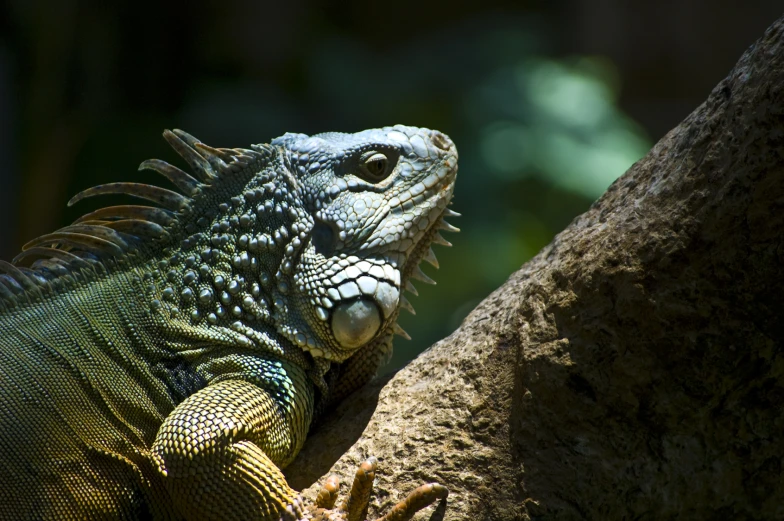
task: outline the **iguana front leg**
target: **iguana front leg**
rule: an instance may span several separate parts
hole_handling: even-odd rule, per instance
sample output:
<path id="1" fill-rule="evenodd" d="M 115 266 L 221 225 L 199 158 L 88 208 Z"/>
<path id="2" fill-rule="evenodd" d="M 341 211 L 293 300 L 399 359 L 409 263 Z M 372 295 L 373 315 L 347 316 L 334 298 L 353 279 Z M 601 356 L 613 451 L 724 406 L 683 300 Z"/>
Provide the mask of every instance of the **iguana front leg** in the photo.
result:
<path id="1" fill-rule="evenodd" d="M 281 408 L 267 391 L 249 382 L 241 380 L 227 380 L 209 386 L 186 399 L 166 418 L 159 431 L 152 449 L 152 455 L 177 512 L 187 520 L 330 521 L 357 521 L 365 519 L 376 468 L 375 460 L 371 459 L 361 465 L 348 498 L 339 508 L 333 508 L 336 501 L 338 484 L 335 478 L 331 478 L 322 490 L 315 506 L 307 506 L 287 484 L 279 466 L 293 457 L 298 449 L 308 421 L 304 418 L 289 422 Z M 409 519 L 417 511 L 446 495 L 446 488 L 432 484 L 418 488 L 381 520 L 398 521 Z M 303 432 L 293 432 L 300 424 Z"/>
<path id="2" fill-rule="evenodd" d="M 167 417 L 160 428 L 152 449 L 152 455 L 178 513 L 188 520 L 249 520 L 270 521 L 277 520 L 281 511 L 295 500 L 296 494 L 287 484 L 278 466 L 294 457 L 306 432 L 311 418 L 296 418 L 291 422 L 267 391 L 249 382 L 241 380 L 225 380 L 202 389 L 185 400 Z"/>

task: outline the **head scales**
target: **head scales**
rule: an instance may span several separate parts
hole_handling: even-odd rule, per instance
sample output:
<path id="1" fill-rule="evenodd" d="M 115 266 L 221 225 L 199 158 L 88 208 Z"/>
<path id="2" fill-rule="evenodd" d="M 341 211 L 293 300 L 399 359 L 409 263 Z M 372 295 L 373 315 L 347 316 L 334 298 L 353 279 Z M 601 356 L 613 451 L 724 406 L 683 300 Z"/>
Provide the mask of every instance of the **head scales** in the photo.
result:
<path id="1" fill-rule="evenodd" d="M 297 296 L 289 300 L 289 313 L 284 323 L 289 327 L 305 324 L 300 330 L 299 344 L 316 356 L 341 361 L 385 331 L 395 330 L 405 335 L 395 324 L 401 305 L 411 308 L 401 293 L 412 276 L 425 278 L 417 265 L 423 258 L 436 262 L 429 245 L 432 241 L 445 242 L 438 234 L 439 229 L 454 229 L 442 221 L 452 196 L 457 169 L 457 152 L 451 140 L 440 132 L 404 126 L 396 126 L 350 134 L 329 133 L 312 136 L 287 134 L 271 143 L 286 148 L 286 162 L 299 178 L 303 201 L 313 219 L 311 240 L 300 256 L 293 278 Z"/>

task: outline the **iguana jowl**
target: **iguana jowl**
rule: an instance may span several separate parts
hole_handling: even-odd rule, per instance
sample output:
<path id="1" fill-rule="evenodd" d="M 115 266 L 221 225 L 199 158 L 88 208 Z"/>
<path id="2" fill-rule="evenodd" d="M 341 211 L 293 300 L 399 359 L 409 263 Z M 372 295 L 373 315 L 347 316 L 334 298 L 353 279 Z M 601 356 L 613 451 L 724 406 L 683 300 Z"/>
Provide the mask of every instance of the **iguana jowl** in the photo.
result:
<path id="1" fill-rule="evenodd" d="M 178 191 L 137 183 L 110 183 L 85 190 L 70 202 L 101 194 L 128 194 L 155 204 L 112 206 L 89 213 L 71 225 L 29 242 L 13 263 L 0 261 L 0 519 L 226 519 L 271 521 L 281 519 L 365 519 L 375 463 L 371 459 L 361 467 L 347 503 L 334 509 L 336 484 L 330 480 L 314 506 L 305 506 L 279 472 L 299 452 L 315 414 L 367 382 L 390 353 L 400 307 L 411 307 L 402 295 L 413 277 L 428 280 L 417 266 L 422 259 L 435 263 L 430 243 L 447 244 L 438 231 L 454 229 L 445 222 L 457 172 L 457 152 L 452 142 L 441 132 L 402 126 L 353 133 L 289 134 L 250 149 L 214 149 L 181 131 L 165 132 L 164 137 L 189 165 L 192 175 L 158 159 L 143 162 L 141 168 L 155 170 L 170 180 Z M 447 492 L 440 485 L 425 485 L 386 516 L 403 520 Z"/>

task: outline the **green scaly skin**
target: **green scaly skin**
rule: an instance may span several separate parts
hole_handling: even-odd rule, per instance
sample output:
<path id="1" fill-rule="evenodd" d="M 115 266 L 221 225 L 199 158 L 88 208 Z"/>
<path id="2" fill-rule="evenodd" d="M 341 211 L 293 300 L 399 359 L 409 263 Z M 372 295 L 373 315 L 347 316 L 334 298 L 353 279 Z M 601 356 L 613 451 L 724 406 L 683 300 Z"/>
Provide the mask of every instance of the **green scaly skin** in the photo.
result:
<path id="1" fill-rule="evenodd" d="M 457 153 L 450 139 L 437 131 L 399 126 L 351 134 L 287 135 L 249 149 L 215 149 L 178 130 L 163 135 L 189 165 L 192 175 L 156 159 L 141 164 L 166 176 L 178 191 L 134 183 L 110 183 L 81 192 L 71 203 L 96 195 L 122 193 L 156 203 L 107 207 L 84 216 L 72 225 L 29 242 L 13 264 L 0 261 L 0 519 L 227 520 L 364 520 L 376 466 L 372 458 L 361 466 L 347 500 L 336 508 L 337 482 L 329 479 L 315 505 L 306 505 L 286 483 L 281 471 L 300 450 L 315 416 L 371 379 L 391 352 L 399 310 L 411 307 L 402 295 L 413 277 L 428 281 L 417 265 L 424 259 L 436 265 L 430 243 L 448 244 L 437 232 L 454 229 L 445 222 L 457 172 Z M 447 493 L 444 487 L 433 483 L 419 488 L 385 516 L 385 520 L 403 520 Z"/>

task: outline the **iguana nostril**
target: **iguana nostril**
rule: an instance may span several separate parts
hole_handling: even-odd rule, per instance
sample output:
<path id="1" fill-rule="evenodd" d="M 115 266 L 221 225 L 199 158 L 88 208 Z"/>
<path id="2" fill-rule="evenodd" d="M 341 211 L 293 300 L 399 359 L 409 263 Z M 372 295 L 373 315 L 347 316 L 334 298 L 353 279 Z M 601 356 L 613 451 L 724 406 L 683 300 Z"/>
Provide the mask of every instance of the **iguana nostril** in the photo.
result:
<path id="1" fill-rule="evenodd" d="M 375 303 L 366 299 L 360 299 L 350 302 L 343 303 L 337 306 L 333 312 L 331 325 L 333 334 L 337 341 L 345 348 L 355 348 L 363 345 L 370 341 L 377 333 L 381 325 L 381 320 L 379 310 Z"/>
<path id="2" fill-rule="evenodd" d="M 431 136 L 432 143 L 437 147 L 444 151 L 448 151 L 452 147 L 452 143 L 450 139 L 444 134 L 438 131 L 432 131 Z"/>

